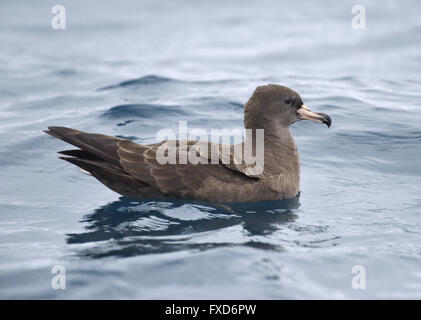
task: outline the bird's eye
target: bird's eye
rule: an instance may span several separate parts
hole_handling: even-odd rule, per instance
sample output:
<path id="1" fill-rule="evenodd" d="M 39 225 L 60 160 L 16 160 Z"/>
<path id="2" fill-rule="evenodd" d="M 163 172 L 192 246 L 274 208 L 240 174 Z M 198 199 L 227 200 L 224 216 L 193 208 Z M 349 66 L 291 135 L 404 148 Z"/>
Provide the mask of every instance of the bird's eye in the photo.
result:
<path id="1" fill-rule="evenodd" d="M 290 105 L 291 103 L 291 98 L 289 97 L 285 99 L 284 102 L 286 104 Z"/>

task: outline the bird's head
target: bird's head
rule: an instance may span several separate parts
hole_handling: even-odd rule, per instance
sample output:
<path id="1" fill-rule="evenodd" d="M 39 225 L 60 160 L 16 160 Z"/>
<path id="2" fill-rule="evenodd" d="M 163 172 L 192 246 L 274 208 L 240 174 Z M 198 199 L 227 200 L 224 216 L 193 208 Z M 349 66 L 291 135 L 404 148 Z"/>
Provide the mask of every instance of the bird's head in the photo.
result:
<path id="1" fill-rule="evenodd" d="M 303 102 L 299 94 L 293 90 L 281 85 L 270 84 L 257 87 L 245 106 L 245 122 L 246 128 L 252 128 L 256 129 L 259 127 L 265 129 L 265 124 L 272 124 L 278 127 L 288 127 L 292 124 L 301 120 L 308 120 L 323 123 L 330 127 L 332 120 L 327 114 L 314 112 L 309 109 Z"/>

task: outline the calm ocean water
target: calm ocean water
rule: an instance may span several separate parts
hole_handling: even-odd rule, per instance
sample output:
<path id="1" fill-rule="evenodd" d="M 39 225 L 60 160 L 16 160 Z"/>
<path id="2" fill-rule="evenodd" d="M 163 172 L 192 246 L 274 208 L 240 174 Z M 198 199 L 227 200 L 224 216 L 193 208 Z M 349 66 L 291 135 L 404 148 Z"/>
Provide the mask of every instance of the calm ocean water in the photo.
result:
<path id="1" fill-rule="evenodd" d="M 67 15 L 67 30 L 53 30 L 50 25 L 53 2 L 0 1 L 0 298 L 82 299 L 93 298 L 290 298 L 421 298 L 421 6 L 419 1 L 360 1 L 366 8 L 367 30 L 356 30 L 351 27 L 353 1 L 160 1 L 62 1 Z M 292 129 L 300 152 L 302 169 L 300 206 L 293 203 L 235 208 L 235 215 L 211 204 L 180 201 L 142 201 L 121 197 L 67 163 L 58 160 L 55 152 L 66 149 L 68 145 L 41 133 L 48 125 L 59 125 L 129 138 L 142 143 L 153 142 L 158 128 L 177 128 L 179 120 L 188 120 L 189 127 L 214 128 L 242 128 L 243 105 L 256 86 L 268 83 L 283 84 L 296 90 L 313 110 L 329 114 L 333 120 L 332 128 L 308 122 L 296 123 Z M 56 264 L 66 268 L 66 290 L 53 290 L 51 269 Z M 351 285 L 354 265 L 362 265 L 366 271 L 366 290 L 354 290 Z"/>

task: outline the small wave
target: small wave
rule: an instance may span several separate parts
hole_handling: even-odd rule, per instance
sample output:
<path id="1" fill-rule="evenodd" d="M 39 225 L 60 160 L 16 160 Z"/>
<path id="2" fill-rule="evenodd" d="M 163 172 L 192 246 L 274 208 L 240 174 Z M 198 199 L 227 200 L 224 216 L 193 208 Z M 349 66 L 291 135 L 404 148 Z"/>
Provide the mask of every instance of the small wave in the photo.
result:
<path id="1" fill-rule="evenodd" d="M 180 106 L 161 105 L 153 104 L 125 104 L 121 105 L 115 106 L 102 113 L 101 117 L 112 119 L 128 118 L 154 118 L 161 114 L 170 115 L 182 115 L 186 114 Z M 131 122 L 126 121 L 120 124 L 122 126 L 126 125 Z M 132 122 L 134 120 L 128 120 Z"/>
<path id="2" fill-rule="evenodd" d="M 76 75 L 78 72 L 74 69 L 59 69 L 61 70 L 57 70 L 51 73 L 54 75 L 63 76 L 69 76 Z"/>
<path id="3" fill-rule="evenodd" d="M 155 75 L 148 75 L 139 78 L 127 80 L 119 83 L 103 87 L 97 89 L 97 91 L 103 91 L 113 89 L 137 86 L 149 85 L 153 85 L 165 83 L 175 83 L 194 84 L 201 85 L 218 84 L 231 83 L 239 80 L 237 79 L 221 79 L 199 80 L 183 80 L 166 77 L 159 76 Z"/>
<path id="4" fill-rule="evenodd" d="M 364 86 L 364 82 L 362 80 L 355 76 L 343 76 L 341 77 L 336 77 L 331 79 L 331 81 L 336 82 L 342 82 L 356 86 Z"/>
<path id="5" fill-rule="evenodd" d="M 117 139 L 118 138 L 129 140 L 135 141 L 139 140 L 139 138 L 135 136 L 128 136 L 120 135 L 116 135 Z"/>
<path id="6" fill-rule="evenodd" d="M 117 126 L 122 127 L 126 126 L 131 123 L 135 122 L 135 120 L 128 120 L 124 121 L 120 123 L 117 124 Z"/>
<path id="7" fill-rule="evenodd" d="M 106 86 L 98 89 L 98 91 L 108 90 L 118 88 L 146 85 L 157 84 L 171 82 L 178 82 L 180 81 L 175 79 L 164 77 L 162 77 L 154 75 L 148 75 L 140 78 L 124 81 L 117 84 Z"/>
<path id="8" fill-rule="evenodd" d="M 228 100 L 220 97 L 213 97 L 206 96 L 202 97 L 199 97 L 191 100 L 194 104 L 203 105 L 214 107 L 216 106 L 231 107 L 235 109 L 242 109 L 245 107 L 242 103 L 235 101 Z"/>
<path id="9" fill-rule="evenodd" d="M 396 134 L 389 133 L 369 131 L 357 133 L 338 133 L 337 135 L 341 140 L 348 141 L 352 141 L 361 144 L 367 144 L 371 145 L 382 144 L 399 144 L 410 143 L 418 141 L 421 137 L 421 133 L 417 131 L 409 132 L 401 132 L 401 134 L 395 133 Z"/>
<path id="10" fill-rule="evenodd" d="M 367 104 L 367 102 L 355 97 L 334 95 L 336 96 L 325 96 L 315 97 L 311 99 L 313 103 L 314 102 L 330 103 L 334 105 L 340 104 L 341 105 L 347 104 L 352 105 L 360 105 Z"/>

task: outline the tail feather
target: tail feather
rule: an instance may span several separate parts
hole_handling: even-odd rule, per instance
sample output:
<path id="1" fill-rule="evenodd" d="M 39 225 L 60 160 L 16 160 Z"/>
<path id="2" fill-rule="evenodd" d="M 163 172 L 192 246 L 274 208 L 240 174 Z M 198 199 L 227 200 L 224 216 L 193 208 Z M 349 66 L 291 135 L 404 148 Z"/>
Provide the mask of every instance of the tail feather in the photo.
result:
<path id="1" fill-rule="evenodd" d="M 93 176 L 110 189 L 122 195 L 133 197 L 162 197 L 162 193 L 145 182 L 137 179 L 126 172 L 120 164 L 117 151 L 119 142 L 123 141 L 123 139 L 99 134 L 91 134 L 65 127 L 49 127 L 44 132 L 59 139 L 69 143 L 79 148 L 78 149 L 59 151 L 63 156 L 59 158 L 75 165 L 83 172 Z"/>
<path id="2" fill-rule="evenodd" d="M 123 172 L 108 168 L 105 162 L 101 163 L 100 162 L 80 159 L 69 157 L 60 157 L 60 158 L 77 166 L 83 171 L 88 173 L 93 176 L 110 189 L 122 195 L 132 197 L 138 197 L 143 195 L 159 197 L 163 195 L 158 191 L 154 189 L 149 185 Z"/>
<path id="3" fill-rule="evenodd" d="M 84 169 L 89 172 L 89 167 L 93 166 L 117 172 L 121 174 L 126 174 L 121 168 L 105 161 L 84 159 L 71 157 L 58 157 L 61 159 L 67 161 L 80 167 Z M 83 168 L 83 166 L 85 166 L 88 168 Z"/>
<path id="4" fill-rule="evenodd" d="M 102 160 L 102 159 L 86 151 L 79 149 L 76 149 L 72 150 L 68 150 L 60 151 L 57 153 L 72 157 L 81 159 L 92 160 Z"/>
<path id="5" fill-rule="evenodd" d="M 58 157 L 79 167 L 90 174 L 93 168 L 99 168 L 104 169 L 122 174 L 126 174 L 123 169 L 118 160 L 117 151 L 117 144 L 121 139 L 109 136 L 87 133 L 74 129 L 63 127 L 50 126 L 44 132 L 66 142 L 67 142 L 81 149 L 77 149 L 60 151 L 59 153 L 65 155 L 65 157 Z"/>
<path id="6" fill-rule="evenodd" d="M 117 143 L 123 140 L 119 138 L 114 137 L 100 134 L 92 134 L 70 128 L 62 127 L 51 126 L 44 132 L 66 142 L 67 142 L 87 152 L 100 158 L 114 163 L 119 165 L 119 160 L 117 152 Z"/>

